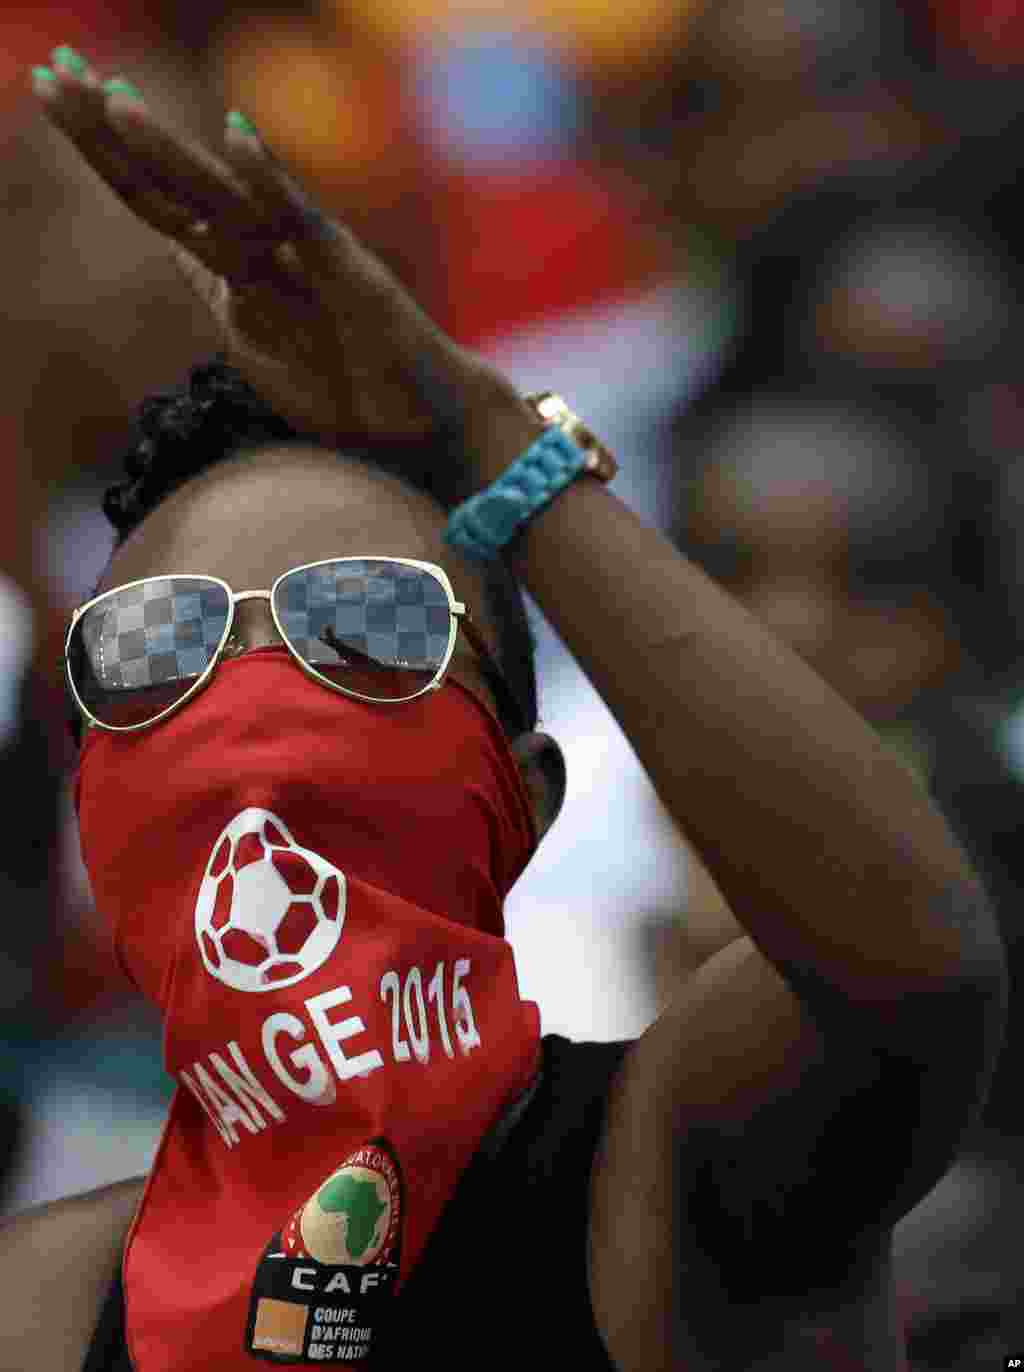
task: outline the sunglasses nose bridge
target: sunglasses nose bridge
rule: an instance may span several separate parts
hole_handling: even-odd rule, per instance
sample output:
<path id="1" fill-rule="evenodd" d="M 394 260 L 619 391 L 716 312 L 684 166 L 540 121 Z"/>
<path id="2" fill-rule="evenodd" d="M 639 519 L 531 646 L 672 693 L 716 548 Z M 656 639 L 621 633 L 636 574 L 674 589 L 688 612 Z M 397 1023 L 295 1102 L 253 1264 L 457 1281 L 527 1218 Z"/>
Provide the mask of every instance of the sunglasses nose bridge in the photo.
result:
<path id="1" fill-rule="evenodd" d="M 229 656 L 251 648 L 278 645 L 284 642 L 277 629 L 271 609 L 271 594 L 269 590 L 263 591 L 258 590 L 239 593 L 233 596 L 235 608 L 231 633 L 224 651 Z"/>

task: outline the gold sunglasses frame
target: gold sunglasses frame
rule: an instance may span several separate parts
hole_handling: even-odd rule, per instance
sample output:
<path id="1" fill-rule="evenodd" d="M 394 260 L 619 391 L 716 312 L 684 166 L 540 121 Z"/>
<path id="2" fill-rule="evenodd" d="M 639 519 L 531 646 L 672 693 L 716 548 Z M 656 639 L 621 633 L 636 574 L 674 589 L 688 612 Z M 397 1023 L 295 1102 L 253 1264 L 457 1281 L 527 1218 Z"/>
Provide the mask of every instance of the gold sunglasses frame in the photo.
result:
<path id="1" fill-rule="evenodd" d="M 305 674 L 327 689 L 376 705 L 405 704 L 442 687 L 454 650 L 459 627 L 463 627 L 468 641 L 483 663 L 500 707 L 526 728 L 521 708 L 464 602 L 457 600 L 446 570 L 437 564 L 410 558 L 373 555 L 353 556 L 323 559 L 287 569 L 276 578 L 269 590 L 251 590 L 236 592 L 221 578 L 208 574 L 191 572 L 145 577 L 110 589 L 90 599 L 73 610 L 65 636 L 63 657 L 65 680 L 75 705 L 90 725 L 110 733 L 131 733 L 152 727 L 182 708 L 207 685 L 223 656 L 234 625 L 236 605 L 246 600 L 263 599 L 268 601 L 277 632 L 293 659 Z M 449 639 L 444 658 L 433 679 L 411 695 L 391 700 L 380 700 L 341 686 L 316 671 L 293 647 L 279 620 L 273 596 L 282 581 L 295 573 L 335 563 L 367 561 L 387 562 L 408 566 L 433 574 L 446 592 L 450 616 Z M 205 670 L 182 697 L 152 719 L 139 724 L 120 726 L 106 724 L 96 718 L 80 698 L 71 675 L 69 652 L 71 637 L 78 622 L 91 608 L 120 592 L 155 581 L 201 578 L 221 586 L 229 598 L 229 613 L 221 639 Z"/>

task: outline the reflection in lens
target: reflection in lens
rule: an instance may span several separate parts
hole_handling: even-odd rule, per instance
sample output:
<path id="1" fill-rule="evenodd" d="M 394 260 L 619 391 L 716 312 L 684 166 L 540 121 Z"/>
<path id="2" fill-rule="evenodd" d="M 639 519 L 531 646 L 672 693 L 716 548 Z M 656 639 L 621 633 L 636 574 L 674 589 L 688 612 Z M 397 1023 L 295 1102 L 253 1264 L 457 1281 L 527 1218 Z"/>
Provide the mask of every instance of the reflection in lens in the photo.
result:
<path id="1" fill-rule="evenodd" d="M 116 728 L 147 723 L 181 699 L 202 675 L 212 659 L 225 630 L 229 612 L 229 598 L 223 587 L 205 578 L 189 577 L 154 578 L 110 595 L 82 614 L 71 634 L 68 653 L 71 676 L 78 695 L 97 720 Z"/>
<path id="2" fill-rule="evenodd" d="M 446 590 L 433 574 L 386 560 L 333 561 L 291 573 L 275 589 L 275 609 L 284 634 L 301 657 L 332 682 L 375 700 L 400 700 L 418 693 L 434 678 L 448 650 L 453 624 Z"/>

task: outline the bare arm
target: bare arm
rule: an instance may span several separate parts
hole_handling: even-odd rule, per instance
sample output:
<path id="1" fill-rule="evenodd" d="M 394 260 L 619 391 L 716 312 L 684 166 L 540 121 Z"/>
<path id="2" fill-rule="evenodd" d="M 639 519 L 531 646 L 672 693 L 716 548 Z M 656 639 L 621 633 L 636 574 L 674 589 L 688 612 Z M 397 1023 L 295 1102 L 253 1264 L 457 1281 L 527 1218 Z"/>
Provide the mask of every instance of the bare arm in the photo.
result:
<path id="1" fill-rule="evenodd" d="M 5 1221 L 0 1228 L 0 1287 L 3 1291 L 4 1316 L 0 1328 L 0 1369 L 4 1372 L 80 1372 L 106 1295 L 120 1264 L 124 1241 L 146 1183 L 146 1177 L 137 1177 L 80 1195 L 68 1197 L 33 1208 Z"/>
<path id="2" fill-rule="evenodd" d="M 911 773 L 885 749 L 875 732 L 800 659 L 605 488 L 584 479 L 563 493 L 524 529 L 509 559 L 623 727 L 661 798 L 748 936 L 729 943 L 680 984 L 676 997 L 627 1056 L 610 1098 L 606 1134 L 592 1174 L 590 1276 L 595 1312 L 611 1349 L 629 1367 L 630 1351 L 645 1346 L 646 1368 L 673 1339 L 695 1368 L 768 1355 L 791 1323 L 861 1299 L 886 1248 L 888 1231 L 943 1175 L 983 1101 L 1002 1039 L 1008 993 L 1003 947 L 985 894 L 942 818 Z M 527 421 L 516 435 L 508 409 L 479 461 L 478 485 L 492 478 L 531 441 Z M 623 1218 L 625 1188 L 642 1192 Z"/>
<path id="3" fill-rule="evenodd" d="M 972 977 L 993 986 L 1005 973 L 994 921 L 956 893 L 975 879 L 946 826 L 910 773 L 885 750 L 874 731 L 801 660 L 606 487 L 581 479 L 535 516 L 505 553 L 618 721 L 670 813 L 695 847 L 743 929 L 775 968 L 804 968 L 845 997 L 860 1035 L 898 1034 L 906 992 Z M 287 416 L 327 434 L 441 432 L 461 438 L 436 474 L 470 493 L 493 480 L 533 442 L 543 427 L 509 381 L 448 339 L 344 225 L 326 219 L 254 138 L 228 130 L 225 162 L 167 128 L 137 98 L 105 94 L 97 77 L 59 70 L 42 91 L 43 107 L 117 194 L 159 232 L 191 246 L 190 271 L 225 331 L 232 361 Z M 959 925 L 940 913 L 949 902 L 976 913 Z M 187 234 L 198 210 L 214 227 L 205 238 Z M 259 308 L 251 321 L 246 306 L 258 297 Z M 252 335 L 259 319 L 274 326 Z M 308 334 L 312 346 L 289 349 Z"/>
<path id="4" fill-rule="evenodd" d="M 850 1006 L 850 1028 L 891 1041 L 908 993 L 974 979 L 995 989 L 1004 977 L 1003 955 L 997 929 L 966 859 L 941 816 L 909 770 L 884 747 L 874 730 L 803 661 L 604 486 L 582 479 L 560 495 L 526 527 L 512 550 L 513 565 L 614 714 L 671 815 L 696 848 L 740 925 L 779 971 L 801 967 L 841 993 Z M 478 485 L 498 474 L 535 433 L 524 419 L 523 429 L 493 444 L 477 461 Z"/>
<path id="5" fill-rule="evenodd" d="M 964 855 L 911 773 L 885 750 L 874 731 L 803 662 L 604 486 L 581 479 L 535 516 L 505 554 L 619 722 L 679 830 L 691 840 L 746 936 L 715 955 L 632 1050 L 609 1115 L 606 1163 L 596 1169 L 595 1215 L 611 1211 L 630 1179 L 673 1164 L 708 1139 L 710 1152 L 739 1132 L 730 1164 L 688 1196 L 669 1196 L 637 1241 L 668 1245 L 649 1257 L 669 1285 L 679 1274 L 671 1243 L 714 1238 L 716 1197 L 747 1226 L 782 1298 L 790 1293 L 776 1259 L 787 1230 L 773 1218 L 773 1188 L 788 1195 L 786 1223 L 813 1225 L 823 1197 L 839 1195 L 846 1208 L 820 1256 L 836 1264 L 856 1234 L 871 1234 L 929 1188 L 958 1145 L 991 1069 L 1006 999 L 1005 959 L 994 919 Z M 228 140 L 234 173 L 177 139 L 123 95 L 109 99 L 61 73 L 49 112 L 119 195 L 159 231 L 192 242 L 191 272 L 226 332 L 235 364 L 291 419 L 327 434 L 422 432 L 424 376 L 434 375 L 461 415 L 464 496 L 492 481 L 535 440 L 541 426 L 510 383 L 441 336 L 348 231 L 314 218 L 250 138 Z M 825 1148 L 806 1188 L 786 1173 L 786 1158 L 752 1144 L 759 1132 L 807 1159 L 839 1102 L 847 1105 L 850 1134 L 885 1120 L 889 1154 L 855 1192 L 842 1148 Z M 653 1267 L 616 1268 L 622 1224 L 595 1253 L 594 1288 L 629 1293 L 618 1308 L 638 1311 Z M 705 1271 L 708 1309 L 720 1295 L 721 1330 L 741 1293 L 740 1271 Z M 254 280 L 248 245 L 262 224 L 274 249 L 265 280 Z M 145 190 L 147 169 L 185 194 L 172 215 Z M 219 230 L 196 244 L 184 233 L 197 204 Z M 652 1309 L 647 1332 L 662 1326 Z M 241 274 L 237 293 L 225 278 Z"/>

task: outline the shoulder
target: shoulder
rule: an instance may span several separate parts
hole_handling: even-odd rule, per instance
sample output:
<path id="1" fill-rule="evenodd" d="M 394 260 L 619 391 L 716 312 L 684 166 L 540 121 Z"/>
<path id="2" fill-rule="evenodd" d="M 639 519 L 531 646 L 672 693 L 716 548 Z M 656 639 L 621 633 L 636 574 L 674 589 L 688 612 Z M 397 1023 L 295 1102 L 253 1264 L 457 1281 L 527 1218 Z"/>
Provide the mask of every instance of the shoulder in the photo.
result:
<path id="1" fill-rule="evenodd" d="M 51 1367 L 56 1372 L 79 1372 L 105 1299 L 120 1264 L 123 1244 L 148 1178 L 142 1176 L 40 1205 L 5 1220 L 0 1227 L 0 1288 L 5 1292 L 5 1316 L 0 1337 L 0 1367 Z M 46 1346 L 45 1362 L 39 1362 L 39 1349 Z"/>
<path id="2" fill-rule="evenodd" d="M 95 1258 L 102 1252 L 114 1252 L 118 1250 L 132 1219 L 148 1178 L 140 1176 L 43 1203 L 4 1219 L 0 1225 L 5 1241 L 2 1252 L 4 1262 L 13 1247 L 22 1255 L 60 1245 L 58 1251 L 65 1265 L 76 1264 L 84 1258 Z"/>

